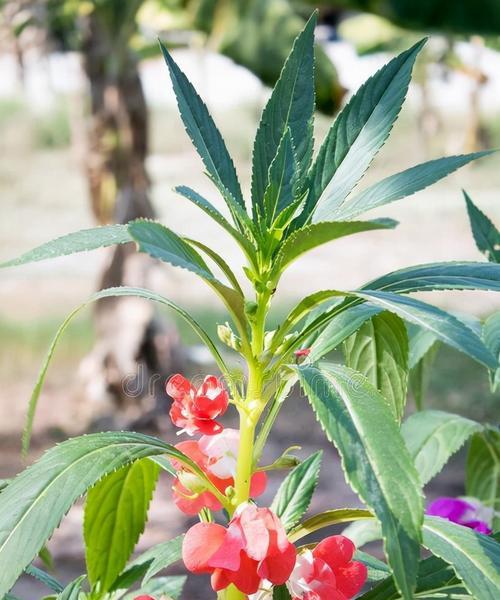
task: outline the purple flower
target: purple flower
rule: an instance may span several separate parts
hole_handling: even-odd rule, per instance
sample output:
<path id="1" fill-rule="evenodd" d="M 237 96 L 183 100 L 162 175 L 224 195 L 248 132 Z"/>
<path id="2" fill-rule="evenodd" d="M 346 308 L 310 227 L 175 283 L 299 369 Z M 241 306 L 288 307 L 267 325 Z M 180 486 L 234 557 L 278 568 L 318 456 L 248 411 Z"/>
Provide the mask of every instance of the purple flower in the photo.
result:
<path id="1" fill-rule="evenodd" d="M 437 516 L 472 529 L 480 533 L 488 535 L 492 532 L 488 522 L 479 518 L 484 516 L 484 507 L 478 502 L 458 498 L 448 497 L 440 497 L 428 506 L 426 513 L 431 516 Z"/>

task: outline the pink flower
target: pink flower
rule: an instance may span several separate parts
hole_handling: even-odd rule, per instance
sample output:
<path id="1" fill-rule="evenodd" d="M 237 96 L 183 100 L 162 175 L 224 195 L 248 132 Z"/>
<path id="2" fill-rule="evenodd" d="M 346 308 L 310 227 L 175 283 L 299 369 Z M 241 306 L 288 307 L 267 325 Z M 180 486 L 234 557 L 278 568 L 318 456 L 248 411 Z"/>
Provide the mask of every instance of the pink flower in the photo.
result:
<path id="1" fill-rule="evenodd" d="M 309 356 L 309 355 L 311 352 L 311 348 L 301 348 L 303 349 L 299 349 L 294 352 L 295 357 L 300 358 Z"/>
<path id="2" fill-rule="evenodd" d="M 355 549 L 354 543 L 344 536 L 338 535 L 327 538 L 318 544 L 313 551 L 307 550 L 300 554 L 297 558 L 296 564 L 287 585 L 293 600 L 347 600 L 357 594 L 363 586 L 367 578 L 367 569 L 362 563 L 352 560 Z"/>
<path id="3" fill-rule="evenodd" d="M 151 596 L 147 595 L 141 595 L 136 597 L 135 596 L 134 600 L 155 600 L 155 598 Z"/>
<path id="4" fill-rule="evenodd" d="M 203 471 L 214 486 L 224 495 L 227 488 L 234 485 L 234 480 L 239 442 L 239 431 L 232 429 L 226 429 L 222 433 L 212 436 L 202 436 L 199 441 L 187 441 L 177 444 L 176 448 L 193 460 Z M 173 485 L 174 499 L 176 505 L 184 514 L 195 515 L 203 508 L 208 508 L 212 510 L 220 510 L 222 505 L 213 493 L 206 488 L 206 483 L 196 475 L 186 470 L 185 466 L 177 461 L 171 461 L 178 473 Z M 253 498 L 260 496 L 265 490 L 267 483 L 267 475 L 263 472 L 257 472 L 252 476 L 250 492 Z"/>
<path id="5" fill-rule="evenodd" d="M 166 393 L 174 399 L 170 412 L 171 419 L 174 424 L 190 435 L 199 432 L 206 435 L 214 435 L 221 432 L 224 428 L 215 419 L 225 413 L 228 407 L 229 399 L 228 394 L 220 380 L 214 376 L 207 376 L 198 390 L 182 375 L 176 374 L 169 379 L 166 386 Z"/>
<path id="6" fill-rule="evenodd" d="M 192 527 L 186 534 L 183 544 L 183 560 L 188 570 L 194 573 L 210 573 L 212 586 L 215 591 L 225 589 L 232 583 L 244 594 L 256 594 L 262 580 L 267 580 L 276 585 L 281 585 L 287 581 L 294 567 L 296 556 L 295 547 L 289 541 L 283 526 L 276 515 L 270 509 L 257 507 L 251 504 L 244 504 L 238 508 L 227 528 L 213 523 L 200 523 Z"/>
<path id="7" fill-rule="evenodd" d="M 449 497 L 440 497 L 430 504 L 427 509 L 426 514 L 440 517 L 472 529 L 480 533 L 488 535 L 492 532 L 490 524 L 493 516 L 493 510 L 485 507 L 477 500 L 468 498 L 464 499 Z"/>

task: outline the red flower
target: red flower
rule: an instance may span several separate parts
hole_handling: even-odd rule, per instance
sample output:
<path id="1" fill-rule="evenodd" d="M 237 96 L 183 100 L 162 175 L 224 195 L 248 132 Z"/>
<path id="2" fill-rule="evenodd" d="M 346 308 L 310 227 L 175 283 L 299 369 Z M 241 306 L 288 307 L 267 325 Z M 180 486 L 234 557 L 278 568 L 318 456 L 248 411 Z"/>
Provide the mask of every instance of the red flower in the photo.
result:
<path id="1" fill-rule="evenodd" d="M 198 391 L 183 375 L 176 374 L 169 379 L 166 386 L 166 393 L 174 399 L 170 412 L 171 421 L 190 435 L 199 432 L 206 435 L 214 435 L 221 432 L 224 427 L 214 419 L 224 414 L 227 409 L 229 401 L 228 394 L 221 381 L 214 376 L 206 376 Z"/>
<path id="2" fill-rule="evenodd" d="M 355 547 L 351 540 L 341 535 L 328 537 L 318 544 L 312 552 L 308 550 L 299 555 L 293 572 L 287 585 L 289 589 L 293 600 L 347 600 L 357 594 L 363 586 L 367 577 L 367 570 L 365 565 L 352 559 Z"/>
<path id="3" fill-rule="evenodd" d="M 276 515 L 270 509 L 264 508 L 260 509 L 250 503 L 240 506 L 227 528 L 211 523 L 200 523 L 192 527 L 186 534 L 183 544 L 183 560 L 188 570 L 194 573 L 211 573 L 212 588 L 216 591 L 224 589 L 233 584 L 244 594 L 255 594 L 264 578 L 275 585 L 281 585 L 287 581 L 294 567 L 296 556 L 295 547 L 288 540 L 283 526 Z"/>
<path id="4" fill-rule="evenodd" d="M 234 485 L 234 475 L 239 438 L 239 432 L 232 429 L 227 429 L 215 436 L 204 436 L 198 441 L 187 441 L 177 444 L 176 448 L 193 460 L 204 472 L 217 489 L 223 494 L 228 487 Z M 220 510 L 222 506 L 214 494 L 206 489 L 205 482 L 196 475 L 186 470 L 184 466 L 177 461 L 172 461 L 174 468 L 178 471 L 178 475 L 173 484 L 174 500 L 177 507 L 186 514 L 195 515 L 203 508 L 208 508 L 212 510 Z M 267 475 L 263 472 L 257 472 L 252 476 L 250 492 L 253 498 L 260 496 L 265 490 L 267 483 Z"/>
<path id="5" fill-rule="evenodd" d="M 311 348 L 301 348 L 303 349 L 296 350 L 294 353 L 294 354 L 297 358 L 306 357 L 311 353 Z"/>

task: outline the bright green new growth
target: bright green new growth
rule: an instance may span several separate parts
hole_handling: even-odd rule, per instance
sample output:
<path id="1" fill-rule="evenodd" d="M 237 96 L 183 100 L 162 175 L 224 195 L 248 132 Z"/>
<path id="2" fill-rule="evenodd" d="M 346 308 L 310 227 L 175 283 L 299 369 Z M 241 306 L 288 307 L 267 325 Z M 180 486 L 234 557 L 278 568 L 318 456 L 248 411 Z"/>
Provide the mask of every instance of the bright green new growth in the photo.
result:
<path id="1" fill-rule="evenodd" d="M 412 266 L 382 276 L 352 291 L 331 287 L 301 299 L 274 331 L 268 331 L 267 317 L 284 271 L 309 250 L 342 237 L 372 230 L 389 230 L 398 224 L 389 219 L 355 221 L 360 214 L 417 192 L 487 152 L 439 159 L 403 171 L 354 194 L 354 190 L 386 140 L 401 109 L 410 81 L 412 68 L 424 40 L 392 60 L 365 83 L 338 116 L 313 161 L 314 75 L 314 19 L 313 15 L 297 39 L 262 116 L 255 139 L 252 166 L 251 204 L 247 207 L 230 154 L 204 102 L 166 49 L 162 47 L 185 128 L 226 206 L 227 217 L 193 189 L 180 185 L 175 190 L 205 213 L 238 243 L 247 261 L 243 272 L 253 288 L 252 297 L 245 297 L 241 277 L 203 241 L 182 237 L 159 223 L 146 220 L 69 234 L 1 265 L 5 267 L 132 241 L 139 251 L 199 276 L 224 303 L 235 329 L 221 329 L 221 341 L 240 354 L 248 372 L 246 386 L 235 380 L 212 336 L 185 311 L 156 292 L 135 288 L 113 288 L 99 292 L 70 314 L 57 333 L 39 377 L 30 404 L 24 445 L 28 446 L 36 404 L 58 340 L 80 307 L 106 297 L 134 295 L 168 306 L 188 322 L 209 349 L 228 386 L 240 417 L 240 447 L 234 489 L 225 495 L 209 487 L 229 515 L 249 498 L 250 480 L 258 465 L 267 437 L 295 381 L 299 380 L 323 430 L 340 454 L 346 480 L 369 509 L 333 509 L 303 520 L 318 481 L 321 456 L 318 452 L 291 470 L 282 484 L 272 505 L 294 541 L 331 525 L 353 521 L 380 524 L 388 566 L 361 552 L 358 556 L 382 582 L 362 597 L 380 600 L 395 598 L 413 599 L 415 592 L 449 589 L 483 600 L 493 599 L 498 548 L 493 540 L 483 541 L 477 534 L 431 519 L 424 522 L 422 487 L 472 435 L 467 489 L 480 499 L 495 503 L 498 486 L 498 434 L 468 420 L 437 411 L 423 411 L 404 421 L 408 382 L 412 381 L 438 340 L 453 347 L 489 368 L 494 378 L 498 376 L 498 320 L 488 321 L 482 331 L 441 309 L 407 295 L 414 292 L 438 290 L 500 290 L 500 265 L 496 259 L 498 233 L 489 220 L 466 198 L 476 243 L 491 262 L 455 262 Z M 127 432 L 80 437 L 61 444 L 6 486 L 0 495 L 0 597 L 4 596 L 35 557 L 76 498 L 87 493 L 84 528 L 90 598 L 98 600 L 140 582 L 142 593 L 178 597 L 184 580 L 155 576 L 180 557 L 181 537 L 160 545 L 128 562 L 147 519 L 147 509 L 161 467 L 173 474 L 166 458 L 174 458 L 200 477 L 205 475 L 181 453 L 158 439 Z M 347 366 L 317 362 L 343 343 Z M 60 598 L 79 598 L 83 582 L 81 577 L 60 592 Z M 310 348 L 309 357 L 298 365 L 293 352 Z M 422 541 L 437 557 L 420 561 Z M 222 599 L 239 600 L 244 596 L 231 587 Z M 285 587 L 275 588 L 274 598 L 290 598 Z M 220 267 L 223 281 L 213 274 L 211 262 Z M 208 521 L 214 516 L 207 510 L 200 517 Z M 484 468 L 484 478 L 473 477 Z"/>

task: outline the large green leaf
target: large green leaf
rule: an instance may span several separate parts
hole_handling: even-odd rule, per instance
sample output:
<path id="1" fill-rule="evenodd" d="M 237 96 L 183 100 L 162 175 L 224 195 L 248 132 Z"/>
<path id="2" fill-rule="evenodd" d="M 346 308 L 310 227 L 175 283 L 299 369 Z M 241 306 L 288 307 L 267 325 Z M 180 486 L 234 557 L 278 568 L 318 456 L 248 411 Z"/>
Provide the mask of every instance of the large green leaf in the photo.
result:
<path id="1" fill-rule="evenodd" d="M 337 347 L 356 331 L 368 320 L 382 311 L 384 309 L 365 303 L 353 305 L 333 316 L 326 327 L 317 336 L 311 346 L 310 361 L 315 362 Z"/>
<path id="2" fill-rule="evenodd" d="M 313 222 L 331 220 L 331 213 L 340 206 L 362 176 L 386 140 L 398 115 L 407 92 L 415 59 L 426 40 L 418 43 L 392 60 L 364 83 L 336 119 L 321 147 L 310 173 L 310 192 L 304 215 L 309 215 L 314 209 Z"/>
<path id="3" fill-rule="evenodd" d="M 150 555 L 154 557 L 143 579 L 143 584 L 145 584 L 160 571 L 168 567 L 175 562 L 181 559 L 183 536 L 179 536 L 171 540 L 161 544 L 159 544 L 149 551 Z"/>
<path id="4" fill-rule="evenodd" d="M 322 453 L 323 452 L 319 451 L 312 455 L 291 471 L 283 481 L 272 503 L 271 508 L 278 516 L 286 529 L 288 530 L 297 524 L 309 507 L 310 503 L 318 482 Z"/>
<path id="5" fill-rule="evenodd" d="M 417 468 L 422 484 L 425 484 L 438 474 L 453 454 L 457 452 L 470 437 L 475 433 L 482 430 L 482 426 L 478 423 L 455 414 L 434 410 L 426 410 L 411 415 L 403 424 L 401 430 L 403 437 Z"/>
<path id="6" fill-rule="evenodd" d="M 134 241 L 138 244 L 139 251 L 144 252 L 153 257 L 169 263 L 174 266 L 186 269 L 206 279 L 214 277 L 202 258 L 190 245 L 174 232 L 161 224 L 157 222 L 141 219 L 131 222 L 128 227 L 130 235 Z"/>
<path id="7" fill-rule="evenodd" d="M 386 178 L 359 193 L 351 200 L 340 206 L 334 211 L 330 212 L 328 220 L 349 220 L 355 218 L 362 213 L 414 194 L 438 181 L 459 168 L 479 158 L 489 155 L 492 151 L 484 151 L 475 153 L 441 158 L 426 162 Z"/>
<path id="8" fill-rule="evenodd" d="M 482 337 L 486 345 L 497 359 L 497 367 L 490 370 L 490 381 L 492 392 L 495 392 L 500 386 L 500 311 L 499 311 L 489 316 L 484 323 L 482 330 Z"/>
<path id="9" fill-rule="evenodd" d="M 234 207 L 235 203 L 244 209 L 245 205 L 235 168 L 221 135 L 207 109 L 197 92 L 163 45 L 161 44 L 163 55 L 169 70 L 180 113 L 188 134 L 200 156 L 209 174 L 221 192 L 233 215 L 241 213 Z"/>
<path id="10" fill-rule="evenodd" d="M 100 592 L 107 592 L 126 564 L 147 522 L 147 513 L 159 473 L 159 466 L 149 459 L 144 459 L 127 465 L 108 475 L 89 491 L 85 505 L 84 522 L 84 536 L 86 551 L 86 562 L 89 581 L 95 587 L 98 583 Z"/>
<path id="11" fill-rule="evenodd" d="M 398 295 L 391 292 L 382 292 L 371 290 L 363 290 L 355 293 L 355 294 L 380 307 L 395 313 L 405 320 L 425 328 L 433 333 L 438 339 L 491 368 L 496 366 L 496 359 L 486 347 L 477 334 L 460 320 L 445 311 L 416 299 Z"/>
<path id="12" fill-rule="evenodd" d="M 496 368 L 497 360 L 474 331 L 454 316 L 438 308 L 416 299 L 403 296 L 390 292 L 363 289 L 349 292 L 334 290 L 330 290 L 330 298 L 343 296 L 351 297 L 349 300 L 325 310 L 311 322 L 305 325 L 301 332 L 296 336 L 287 349 L 301 346 L 315 332 L 321 330 L 335 317 L 357 303 L 356 299 L 361 299 L 379 308 L 395 313 L 406 321 L 413 323 L 430 331 L 441 341 L 465 353 L 490 368 Z"/>
<path id="13" fill-rule="evenodd" d="M 467 598 L 469 598 L 467 591 L 463 588 L 452 567 L 441 559 L 434 556 L 432 556 L 420 562 L 419 566 L 416 593 L 418 598 L 426 599 L 434 598 L 462 600 L 462 596 L 449 596 L 448 594 L 464 593 Z M 392 578 L 387 578 L 372 589 L 359 597 L 359 600 L 396 600 L 400 598 L 395 586 Z"/>
<path id="14" fill-rule="evenodd" d="M 363 374 L 388 402 L 394 415 L 399 422 L 402 418 L 406 402 L 406 397 L 408 374 L 408 338 L 405 324 L 397 315 L 387 312 L 382 312 L 364 323 L 358 331 L 347 339 L 344 347 L 347 366 Z"/>
<path id="15" fill-rule="evenodd" d="M 436 517 L 425 517 L 423 535 L 424 545 L 434 554 L 452 565 L 457 575 L 463 582 L 465 586 L 476 600 L 497 600 L 500 589 L 500 544 L 490 537 L 476 532 L 469 528 L 458 525 L 447 520 Z"/>
<path id="16" fill-rule="evenodd" d="M 296 189 L 298 173 L 298 166 L 289 127 L 287 128 L 279 144 L 276 155 L 269 168 L 268 181 L 263 200 L 263 214 L 258 215 L 270 227 L 280 213 L 294 202 L 296 195 Z"/>
<path id="17" fill-rule="evenodd" d="M 144 252 L 153 257 L 176 266 L 190 270 L 203 278 L 220 297 L 230 312 L 242 336 L 245 336 L 246 326 L 246 319 L 244 307 L 244 301 L 241 293 L 223 284 L 215 278 L 200 255 L 191 245 L 160 223 L 144 220 L 138 220 L 129 224 L 129 231 L 133 239 L 137 242 L 139 251 Z"/>
<path id="18" fill-rule="evenodd" d="M 117 244 L 124 244 L 132 241 L 126 225 L 109 225 L 71 233 L 58 238 L 41 245 L 27 252 L 19 257 L 0 264 L 0 268 L 22 265 L 24 264 L 72 254 L 92 250 Z"/>
<path id="19" fill-rule="evenodd" d="M 230 372 L 213 341 L 200 325 L 183 309 L 168 299 L 147 289 L 126 287 L 117 287 L 102 290 L 94 294 L 84 303 L 71 312 L 58 329 L 51 343 L 44 362 L 39 373 L 30 399 L 23 438 L 23 452 L 27 451 L 29 447 L 34 418 L 38 401 L 48 369 L 58 343 L 61 337 L 74 317 L 89 304 L 103 298 L 129 296 L 139 297 L 159 303 L 172 309 L 191 326 L 210 351 L 227 382 L 232 382 Z"/>
<path id="20" fill-rule="evenodd" d="M 429 382 L 431 369 L 437 354 L 439 347 L 435 334 L 428 330 L 422 328 L 413 324 L 407 324 L 409 339 L 409 365 L 410 369 L 409 378 L 409 388 L 413 395 L 417 409 L 421 410 L 423 407 L 424 398 Z"/>
<path id="21" fill-rule="evenodd" d="M 165 454 L 185 462 L 185 457 L 172 446 L 152 437 L 140 434 L 120 432 L 113 432 L 83 436 L 68 440 L 46 452 L 40 460 L 17 476 L 0 495 L 0 597 L 8 592 L 24 569 L 37 554 L 74 502 L 104 476 L 125 465 L 144 457 Z"/>
<path id="22" fill-rule="evenodd" d="M 414 266 L 392 272 L 369 282 L 363 286 L 363 289 L 380 290 L 397 293 L 407 293 L 421 291 L 446 290 L 483 290 L 500 291 L 500 265 L 491 263 L 459 262 L 446 262 L 444 263 L 434 263 Z"/>
<path id="23" fill-rule="evenodd" d="M 256 135 L 253 151 L 252 178 L 252 201 L 255 218 L 259 212 L 264 213 L 264 195 L 267 187 L 270 167 L 277 153 L 280 142 L 287 129 L 289 129 L 300 171 L 304 172 L 308 167 L 312 156 L 313 145 L 312 132 L 312 123 L 314 107 L 314 30 L 316 23 L 316 14 L 313 14 L 295 41 L 291 52 L 285 63 L 279 79 L 263 112 Z"/>
<path id="24" fill-rule="evenodd" d="M 476 433 L 472 438 L 468 454 L 466 470 L 466 495 L 478 498 L 487 507 L 494 510 L 493 531 L 500 531 L 500 433 L 498 429 L 486 428 L 482 433 Z"/>
<path id="25" fill-rule="evenodd" d="M 487 216 L 475 206 L 468 194 L 464 191 L 464 195 L 473 235 L 478 250 L 485 255 L 489 262 L 500 263 L 500 232 Z"/>
<path id="26" fill-rule="evenodd" d="M 389 229 L 394 227 L 396 222 L 389 219 L 380 219 L 382 220 L 343 222 L 326 222 L 307 225 L 302 228 L 295 230 L 285 241 L 281 246 L 273 262 L 273 267 L 271 275 L 271 279 L 277 279 L 282 271 L 289 265 L 303 254 L 316 247 L 339 238 L 361 232 L 382 229 Z"/>
<path id="27" fill-rule="evenodd" d="M 63 587 L 54 577 L 42 570 L 38 568 L 33 565 L 29 565 L 25 570 L 25 573 L 36 579 L 48 587 L 52 591 L 58 593 L 63 592 Z"/>
<path id="28" fill-rule="evenodd" d="M 385 551 L 396 582 L 404 598 L 411 599 L 416 580 L 423 511 L 421 488 L 418 475 L 401 436 L 398 425 L 386 401 L 364 376 L 344 366 L 327 364 L 321 367 L 303 366 L 297 368 L 301 384 L 311 403 L 318 419 L 328 438 L 338 447 L 346 477 L 351 486 L 374 512 L 382 526 Z"/>

